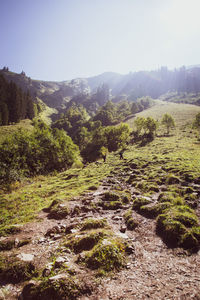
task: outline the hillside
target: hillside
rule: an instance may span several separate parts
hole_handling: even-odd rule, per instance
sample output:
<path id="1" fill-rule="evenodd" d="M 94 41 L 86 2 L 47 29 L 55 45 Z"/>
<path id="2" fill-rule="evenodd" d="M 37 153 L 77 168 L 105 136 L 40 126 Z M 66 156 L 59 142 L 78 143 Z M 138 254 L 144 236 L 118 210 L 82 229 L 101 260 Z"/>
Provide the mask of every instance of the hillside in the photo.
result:
<path id="1" fill-rule="evenodd" d="M 137 144 L 128 145 L 122 161 L 116 152 L 109 153 L 105 163 L 101 160 L 81 167 L 75 166 L 67 171 L 47 176 L 40 176 L 11 184 L 8 191 L 1 191 L 0 244 L 0 298 L 15 300 L 20 296 L 22 300 L 81 299 L 114 299 L 199 299 L 200 291 L 199 284 L 200 272 L 199 268 L 200 260 L 199 252 L 200 236 L 199 220 L 200 216 L 200 161 L 199 142 L 196 131 L 191 129 L 192 120 L 200 110 L 198 106 L 157 101 L 156 105 L 136 115 L 160 119 L 165 112 L 174 116 L 176 127 L 169 136 L 164 135 L 164 129 L 160 127 L 154 140 L 142 147 Z M 127 122 L 133 127 L 133 119 Z"/>
<path id="2" fill-rule="evenodd" d="M 184 67 L 173 70 L 168 70 L 167 67 L 162 67 L 158 70 L 148 71 L 130 72 L 129 74 L 123 75 L 112 72 L 108 72 L 95 76 L 87 78 L 78 78 L 66 81 L 59 82 L 36 80 L 27 77 L 25 73 L 17 74 L 10 71 L 4 67 L 0 72 L 9 81 L 13 81 L 25 91 L 29 90 L 33 96 L 36 96 L 41 99 L 44 103 L 50 107 L 62 110 L 73 97 L 82 94 L 95 94 L 98 88 L 104 84 L 111 90 L 111 96 L 118 100 L 124 94 L 131 101 L 135 101 L 138 97 L 149 96 L 156 99 L 157 98 L 164 94 L 170 93 L 174 93 L 175 97 L 172 100 L 179 98 L 184 102 L 191 101 L 188 99 L 195 95 L 197 99 L 195 101 L 199 99 L 200 88 L 200 67 L 198 66 Z"/>

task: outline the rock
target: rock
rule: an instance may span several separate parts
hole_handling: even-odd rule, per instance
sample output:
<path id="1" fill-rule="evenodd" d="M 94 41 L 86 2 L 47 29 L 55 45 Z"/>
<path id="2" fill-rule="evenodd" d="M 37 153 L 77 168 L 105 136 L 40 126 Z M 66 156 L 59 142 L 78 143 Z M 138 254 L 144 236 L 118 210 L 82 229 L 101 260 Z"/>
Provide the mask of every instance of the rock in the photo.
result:
<path id="1" fill-rule="evenodd" d="M 125 251 L 127 254 L 133 254 L 135 250 L 133 246 L 126 246 Z"/>
<path id="2" fill-rule="evenodd" d="M 34 294 L 33 296 L 32 292 L 37 286 L 36 282 L 35 281 L 31 281 L 26 285 L 25 285 L 21 294 L 19 297 L 19 300 L 29 300 L 27 299 L 33 300 L 34 298 Z"/>
<path id="3" fill-rule="evenodd" d="M 62 235 L 60 234 L 56 234 L 53 236 L 53 240 L 57 240 L 62 238 Z"/>
<path id="4" fill-rule="evenodd" d="M 67 259 L 69 258 L 60 256 L 56 258 L 55 265 L 54 263 L 55 268 L 59 268 L 67 261 L 69 260 Z"/>
<path id="5" fill-rule="evenodd" d="M 66 234 L 70 234 L 74 231 L 73 230 L 77 225 L 77 223 L 74 223 L 70 225 L 65 228 L 65 232 Z"/>
<path id="6" fill-rule="evenodd" d="M 34 255 L 32 254 L 22 253 L 16 256 L 21 260 L 25 262 L 32 262 L 34 258 Z"/>
<path id="7" fill-rule="evenodd" d="M 126 231 L 126 226 L 121 226 L 120 231 L 120 232 L 125 233 Z"/>
<path id="8" fill-rule="evenodd" d="M 45 269 L 43 270 L 42 275 L 44 277 L 48 277 L 49 276 L 51 272 L 53 267 L 53 263 L 48 263 L 50 264 L 46 265 Z"/>
<path id="9" fill-rule="evenodd" d="M 19 243 L 19 239 L 17 237 L 14 242 L 16 248 L 17 246 L 18 248 L 20 241 Z"/>
<path id="10" fill-rule="evenodd" d="M 55 234 L 63 232 L 62 231 L 61 227 L 59 226 L 55 226 L 53 227 L 48 229 L 45 235 L 45 237 L 50 236 L 50 237 L 54 235 Z"/>
<path id="11" fill-rule="evenodd" d="M 2 300 L 6 299 L 2 290 L 0 288 L 0 300 Z"/>
<path id="12" fill-rule="evenodd" d="M 59 274 L 55 276 L 49 278 L 49 282 L 50 280 L 51 282 L 61 280 L 67 278 L 67 277 L 66 273 L 62 273 L 60 274 Z"/>
<path id="13" fill-rule="evenodd" d="M 112 218 L 113 220 L 118 221 L 122 220 L 122 217 L 118 216 L 113 216 Z"/>

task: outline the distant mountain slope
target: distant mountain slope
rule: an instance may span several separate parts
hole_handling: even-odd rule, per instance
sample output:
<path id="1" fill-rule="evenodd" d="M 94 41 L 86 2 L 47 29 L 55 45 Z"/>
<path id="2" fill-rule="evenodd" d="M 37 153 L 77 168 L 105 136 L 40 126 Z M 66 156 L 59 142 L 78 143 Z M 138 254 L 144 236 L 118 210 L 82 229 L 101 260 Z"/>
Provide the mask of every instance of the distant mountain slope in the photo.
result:
<path id="1" fill-rule="evenodd" d="M 72 97 L 82 92 L 89 92 L 90 90 L 86 79 L 74 79 L 70 81 L 57 82 L 34 80 L 26 76 L 24 72 L 18 74 L 4 69 L 0 70 L 0 74 L 2 74 L 8 81 L 12 81 L 14 82 L 25 91 L 29 90 L 31 94 L 38 97 L 44 101 L 47 105 L 54 108 L 58 108 L 61 106 Z"/>
<path id="2" fill-rule="evenodd" d="M 26 76 L 24 72 L 18 74 L 11 72 L 6 68 L 0 70 L 0 74 L 3 73 L 7 80 L 11 81 L 12 80 L 24 90 L 30 90 L 31 94 L 36 95 L 45 102 L 48 106 L 59 109 L 65 107 L 67 102 L 73 97 L 81 93 L 95 93 L 98 87 L 105 83 L 109 87 L 113 96 L 117 96 L 126 94 L 131 101 L 143 96 L 150 96 L 153 98 L 157 98 L 170 91 L 181 93 L 194 93 L 196 94 L 200 92 L 200 68 L 198 64 L 194 66 L 184 67 L 172 71 L 167 69 L 167 67 L 162 67 L 158 70 L 150 71 L 145 71 L 135 72 L 124 75 L 112 72 L 108 72 L 95 76 L 87 78 L 80 78 L 59 82 L 34 80 Z"/>

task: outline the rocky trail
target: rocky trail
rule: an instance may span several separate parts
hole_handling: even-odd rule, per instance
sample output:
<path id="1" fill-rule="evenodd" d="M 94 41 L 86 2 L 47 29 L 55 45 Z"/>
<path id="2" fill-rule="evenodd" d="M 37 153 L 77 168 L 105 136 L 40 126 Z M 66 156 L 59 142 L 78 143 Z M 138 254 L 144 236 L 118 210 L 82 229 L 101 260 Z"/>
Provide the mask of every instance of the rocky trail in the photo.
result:
<path id="1" fill-rule="evenodd" d="M 156 233 L 156 218 L 148 218 L 132 209 L 132 217 L 138 226 L 133 230 L 129 230 L 125 221 L 124 214 L 132 208 L 132 202 L 127 201 L 114 207 L 103 207 L 102 202 L 102 197 L 107 192 L 115 190 L 123 191 L 128 190 L 132 198 L 140 197 L 140 193 L 128 180 L 133 171 L 127 170 L 119 173 L 118 167 L 106 178 L 102 182 L 98 189 L 84 194 L 71 200 L 68 205 L 68 213 L 65 214 L 65 206 L 57 204 L 57 210 L 53 211 L 51 207 L 39 213 L 37 220 L 22 227 L 18 233 L 0 239 L 0 245 L 3 254 L 8 257 L 13 256 L 24 262 L 33 264 L 36 269 L 42 269 L 42 276 L 53 282 L 68 276 L 63 270 L 63 265 L 67 264 L 72 276 L 76 276 L 84 286 L 81 293 L 65 299 L 96 300 L 145 299 L 181 299 L 200 299 L 200 252 L 189 255 L 183 248 L 169 248 Z M 100 219 L 106 219 L 109 227 L 113 234 L 126 242 L 126 262 L 123 268 L 114 271 L 103 277 L 95 277 L 96 271 L 86 267 L 80 263 L 84 258 L 84 251 L 72 251 L 70 247 L 66 247 L 67 238 L 71 236 L 79 238 L 81 235 L 80 226 L 87 218 Z M 1 282 L 0 291 L 0 299 L 12 300 L 17 299 L 23 300 L 34 299 L 31 295 L 31 288 L 39 284 L 34 278 L 11 282 Z M 152 203 L 156 202 L 161 189 L 152 196 Z M 91 250 L 90 245 L 85 245 L 82 250 Z"/>

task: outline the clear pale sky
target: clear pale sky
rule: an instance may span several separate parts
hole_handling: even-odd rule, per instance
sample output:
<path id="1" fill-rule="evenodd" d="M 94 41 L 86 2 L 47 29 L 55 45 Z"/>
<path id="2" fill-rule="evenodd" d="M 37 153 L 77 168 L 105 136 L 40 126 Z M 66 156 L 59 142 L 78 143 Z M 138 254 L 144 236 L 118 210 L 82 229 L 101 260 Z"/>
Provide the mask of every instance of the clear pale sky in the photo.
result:
<path id="1" fill-rule="evenodd" d="M 117 72 L 123 74 L 136 71 L 157 69 L 161 66 L 167 66 L 171 69 L 185 65 L 200 64 L 200 0 L 0 0 L 0 69 L 7 65 L 10 70 L 18 73 L 24 70 L 28 76 L 34 79 L 53 80 L 64 80 L 76 78 L 93 76 L 108 71 Z"/>

